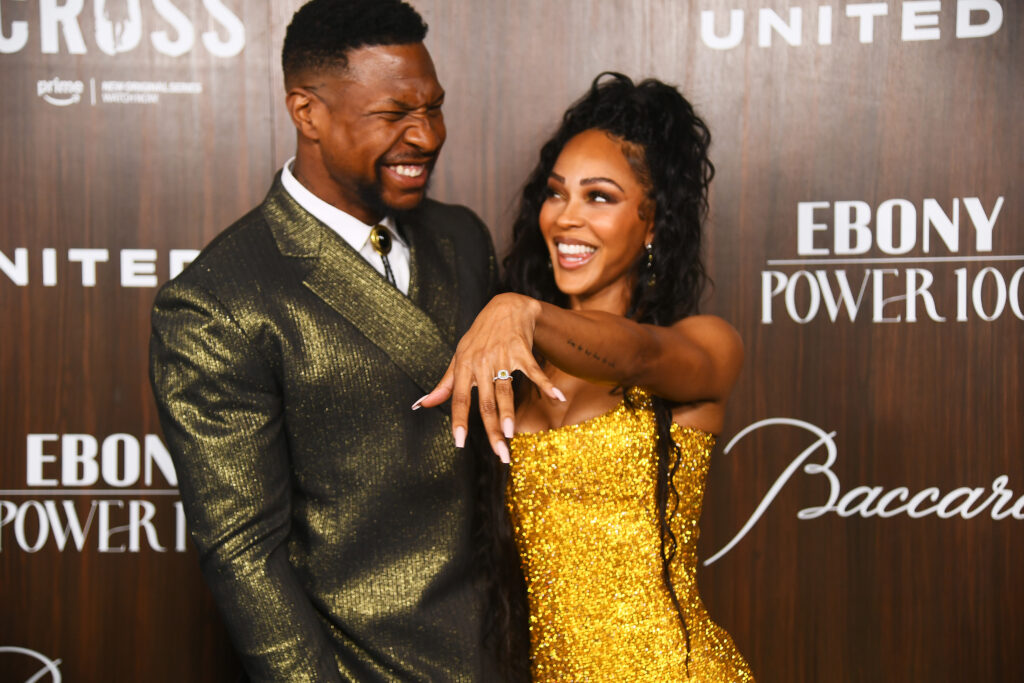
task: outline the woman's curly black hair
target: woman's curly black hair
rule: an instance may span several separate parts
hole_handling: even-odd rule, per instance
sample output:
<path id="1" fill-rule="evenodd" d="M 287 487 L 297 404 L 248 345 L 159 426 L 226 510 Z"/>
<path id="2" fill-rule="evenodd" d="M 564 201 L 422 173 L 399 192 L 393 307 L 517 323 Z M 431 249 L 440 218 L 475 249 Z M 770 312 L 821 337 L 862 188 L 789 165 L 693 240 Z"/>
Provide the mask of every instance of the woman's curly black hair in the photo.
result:
<path id="1" fill-rule="evenodd" d="M 513 230 L 513 246 L 504 261 L 504 289 L 567 308 L 569 299 L 556 287 L 547 247 L 539 227 L 540 209 L 547 196 L 547 181 L 558 157 L 567 142 L 579 133 L 593 129 L 601 130 L 622 144 L 623 152 L 654 206 L 652 252 L 654 261 L 649 265 L 645 251 L 638 254 L 633 269 L 633 286 L 627 317 L 638 322 L 666 326 L 698 313 L 702 294 L 709 281 L 702 261 L 702 225 L 708 209 L 708 189 L 715 170 L 707 155 L 711 137 L 707 126 L 677 89 L 653 78 L 636 83 L 620 73 L 604 72 L 595 78 L 589 91 L 569 108 L 555 134 L 542 146 L 539 160 L 525 184 Z M 680 451 L 671 437 L 672 404 L 657 396 L 652 397 L 657 425 L 657 506 L 660 532 L 663 579 L 680 620 L 687 644 L 687 666 L 689 661 L 689 631 L 672 583 L 671 565 L 679 544 L 669 525 L 680 500 L 672 480 L 680 464 Z"/>
<path id="2" fill-rule="evenodd" d="M 513 245 L 503 264 L 506 288 L 548 302 L 567 307 L 568 301 L 555 284 L 548 253 L 538 222 L 551 170 L 566 143 L 577 134 L 595 128 L 642 150 L 643 159 L 625 150 L 627 159 L 648 191 L 648 198 L 654 202 L 653 272 L 657 286 L 647 287 L 646 255 L 639 253 L 634 268 L 635 281 L 628 316 L 640 322 L 666 326 L 697 312 L 707 279 L 702 259 L 702 225 L 707 209 L 708 188 L 715 170 L 707 155 L 711 137 L 707 126 L 677 89 L 653 78 L 635 84 L 623 74 L 605 71 L 595 79 L 588 93 L 569 108 L 557 132 L 542 147 L 539 160 L 525 184 L 513 230 Z"/>

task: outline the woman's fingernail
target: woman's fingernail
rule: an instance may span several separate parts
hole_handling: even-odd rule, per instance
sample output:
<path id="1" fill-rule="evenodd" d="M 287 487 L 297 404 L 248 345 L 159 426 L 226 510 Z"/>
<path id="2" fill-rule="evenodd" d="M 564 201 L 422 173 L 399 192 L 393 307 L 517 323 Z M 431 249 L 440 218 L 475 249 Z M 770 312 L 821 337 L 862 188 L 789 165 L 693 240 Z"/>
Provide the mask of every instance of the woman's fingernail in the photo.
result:
<path id="1" fill-rule="evenodd" d="M 420 408 L 422 403 L 429 395 L 430 394 L 427 394 L 418 399 L 412 406 L 411 408 L 412 410 L 416 410 Z"/>
<path id="2" fill-rule="evenodd" d="M 511 439 L 514 435 L 514 423 L 512 419 L 513 418 L 505 417 L 502 422 L 503 432 L 505 437 Z"/>
<path id="3" fill-rule="evenodd" d="M 566 402 L 566 398 L 562 392 L 557 388 L 553 388 L 552 391 L 553 396 L 562 402 Z"/>
<path id="4" fill-rule="evenodd" d="M 504 441 L 498 441 L 493 444 L 493 449 L 498 456 L 502 463 L 509 464 L 510 462 L 510 454 L 507 446 Z"/>
<path id="5" fill-rule="evenodd" d="M 465 427 L 457 426 L 454 430 L 454 436 L 455 446 L 458 448 L 463 448 L 465 444 L 466 436 L 466 431 Z"/>

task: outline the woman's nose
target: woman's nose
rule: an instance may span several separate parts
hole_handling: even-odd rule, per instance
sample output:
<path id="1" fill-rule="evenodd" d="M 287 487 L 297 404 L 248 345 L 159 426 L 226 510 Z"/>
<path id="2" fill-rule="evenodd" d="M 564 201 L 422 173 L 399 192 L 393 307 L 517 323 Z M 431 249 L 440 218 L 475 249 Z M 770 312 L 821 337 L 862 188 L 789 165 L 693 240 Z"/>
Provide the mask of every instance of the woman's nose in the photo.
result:
<path id="1" fill-rule="evenodd" d="M 578 227 L 583 224 L 583 219 L 579 202 L 571 198 L 564 203 L 556 219 L 556 225 L 567 228 Z"/>

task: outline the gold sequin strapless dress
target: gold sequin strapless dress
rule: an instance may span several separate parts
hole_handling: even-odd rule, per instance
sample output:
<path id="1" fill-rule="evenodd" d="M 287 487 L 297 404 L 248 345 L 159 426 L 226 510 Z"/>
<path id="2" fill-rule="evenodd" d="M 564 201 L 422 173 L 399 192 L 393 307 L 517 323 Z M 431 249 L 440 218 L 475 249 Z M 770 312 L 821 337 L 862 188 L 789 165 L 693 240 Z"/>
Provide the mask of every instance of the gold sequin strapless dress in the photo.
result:
<path id="1" fill-rule="evenodd" d="M 674 481 L 681 498 L 672 525 L 679 547 L 671 567 L 674 585 L 690 635 L 690 654 L 688 667 L 686 638 L 661 576 L 660 544 L 655 506 L 656 454 L 656 427 L 649 396 L 634 388 L 629 391 L 635 410 L 624 402 L 611 411 L 578 424 L 516 436 L 511 443 L 512 461 L 507 498 L 527 582 L 530 614 L 531 664 L 534 681 L 754 681 L 748 666 L 725 631 L 711 621 L 697 591 L 696 578 L 698 523 L 713 435 L 673 424 L 672 433 L 681 450 L 682 460 Z"/>

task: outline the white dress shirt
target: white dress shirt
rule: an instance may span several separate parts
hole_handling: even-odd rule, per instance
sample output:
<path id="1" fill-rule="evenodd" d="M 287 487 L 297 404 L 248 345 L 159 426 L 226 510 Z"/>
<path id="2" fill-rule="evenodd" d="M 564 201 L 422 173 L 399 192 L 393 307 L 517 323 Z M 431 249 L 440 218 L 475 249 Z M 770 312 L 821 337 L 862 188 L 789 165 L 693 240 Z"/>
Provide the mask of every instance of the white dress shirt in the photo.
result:
<path id="1" fill-rule="evenodd" d="M 381 256 L 375 251 L 370 240 L 370 234 L 374 226 L 366 224 L 349 214 L 320 199 L 298 181 L 292 173 L 291 168 L 294 161 L 294 157 L 286 162 L 282 170 L 282 183 L 285 189 L 300 206 L 339 235 L 343 239 L 383 276 L 386 276 Z M 409 247 L 397 232 L 393 218 L 387 215 L 380 223 L 389 229 L 392 237 L 392 248 L 387 257 L 395 279 L 395 285 L 403 294 L 408 295 L 410 276 L 410 254 Z"/>

